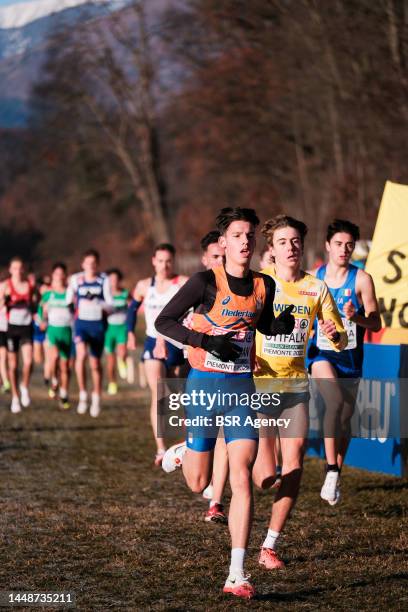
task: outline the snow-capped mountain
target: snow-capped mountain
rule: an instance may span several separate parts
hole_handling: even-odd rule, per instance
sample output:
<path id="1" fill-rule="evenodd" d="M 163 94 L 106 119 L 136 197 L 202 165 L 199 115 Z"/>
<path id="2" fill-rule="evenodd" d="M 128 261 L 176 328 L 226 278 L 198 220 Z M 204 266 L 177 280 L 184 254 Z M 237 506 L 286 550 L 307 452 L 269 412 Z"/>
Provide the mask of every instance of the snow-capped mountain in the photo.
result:
<path id="1" fill-rule="evenodd" d="M 57 27 L 66 27 L 73 26 L 79 22 L 101 16 L 111 10 L 116 10 L 122 8 L 128 0 L 30 0 L 0 8 L 0 126 L 14 127 L 25 124 L 26 112 L 25 104 L 32 84 L 37 78 L 46 50 L 46 39 Z"/>
<path id="2" fill-rule="evenodd" d="M 26 2 L 9 5 L 0 8 L 0 29 L 10 29 L 21 28 L 29 23 L 47 16 L 53 14 L 60 12 L 66 9 L 78 6 L 82 4 L 86 4 L 89 0 L 32 0 Z M 105 0 L 95 0 L 94 3 L 100 3 Z"/>

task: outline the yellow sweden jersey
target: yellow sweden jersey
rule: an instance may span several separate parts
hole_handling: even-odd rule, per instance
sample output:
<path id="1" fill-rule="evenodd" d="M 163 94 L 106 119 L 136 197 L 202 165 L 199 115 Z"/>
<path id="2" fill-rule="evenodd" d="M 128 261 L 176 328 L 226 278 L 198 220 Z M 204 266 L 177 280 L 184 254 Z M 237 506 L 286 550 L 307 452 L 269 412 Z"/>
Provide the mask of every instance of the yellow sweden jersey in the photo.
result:
<path id="1" fill-rule="evenodd" d="M 271 276 L 276 281 L 276 289 L 274 301 L 274 313 L 276 317 L 292 303 L 295 307 L 292 313 L 295 317 L 295 327 L 292 333 L 288 335 L 265 336 L 257 331 L 256 338 L 256 355 L 259 369 L 255 372 L 255 376 L 261 378 L 307 378 L 307 372 L 305 366 L 305 357 L 308 339 L 313 327 L 315 317 L 324 321 L 332 320 L 335 324 L 340 336 L 336 343 L 330 342 L 335 351 L 343 350 L 347 344 L 347 338 L 338 309 L 325 282 L 307 273 L 297 282 L 286 282 L 277 277 L 273 266 L 261 271 Z"/>

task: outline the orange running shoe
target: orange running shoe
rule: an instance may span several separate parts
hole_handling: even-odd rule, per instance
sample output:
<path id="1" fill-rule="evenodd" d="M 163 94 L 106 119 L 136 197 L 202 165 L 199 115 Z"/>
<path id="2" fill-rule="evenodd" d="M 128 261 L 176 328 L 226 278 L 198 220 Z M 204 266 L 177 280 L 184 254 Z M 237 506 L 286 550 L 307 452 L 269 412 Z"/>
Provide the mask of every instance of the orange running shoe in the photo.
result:
<path id="1" fill-rule="evenodd" d="M 272 549 L 262 547 L 259 558 L 259 564 L 265 567 L 265 569 L 271 570 L 276 569 L 282 569 L 286 566 L 282 559 L 280 559 L 276 552 Z"/>
<path id="2" fill-rule="evenodd" d="M 204 517 L 205 522 L 210 522 L 221 523 L 226 524 L 228 521 L 227 517 L 224 511 L 223 505 L 216 503 L 207 510 Z"/>
<path id="3" fill-rule="evenodd" d="M 255 589 L 253 585 L 249 582 L 250 575 L 246 575 L 242 572 L 236 572 L 229 575 L 223 588 L 223 592 L 227 594 L 231 594 L 245 599 L 252 599 L 255 595 Z"/>

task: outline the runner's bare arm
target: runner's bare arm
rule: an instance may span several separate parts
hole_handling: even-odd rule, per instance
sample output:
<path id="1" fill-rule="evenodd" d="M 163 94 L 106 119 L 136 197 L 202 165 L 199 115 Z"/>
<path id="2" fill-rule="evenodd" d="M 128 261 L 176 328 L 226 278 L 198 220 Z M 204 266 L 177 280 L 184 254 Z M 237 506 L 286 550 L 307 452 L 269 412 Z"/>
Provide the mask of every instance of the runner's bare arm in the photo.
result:
<path id="1" fill-rule="evenodd" d="M 0 308 L 1 308 L 5 305 L 7 296 L 6 295 L 6 288 L 7 286 L 5 282 L 2 282 L 0 285 Z"/>
<path id="2" fill-rule="evenodd" d="M 357 275 L 356 284 L 356 291 L 364 307 L 365 315 L 358 314 L 351 300 L 346 303 L 343 308 L 346 318 L 360 326 L 371 331 L 376 332 L 381 329 L 381 319 L 378 304 L 376 297 L 374 283 L 371 275 L 363 270 L 359 270 Z"/>

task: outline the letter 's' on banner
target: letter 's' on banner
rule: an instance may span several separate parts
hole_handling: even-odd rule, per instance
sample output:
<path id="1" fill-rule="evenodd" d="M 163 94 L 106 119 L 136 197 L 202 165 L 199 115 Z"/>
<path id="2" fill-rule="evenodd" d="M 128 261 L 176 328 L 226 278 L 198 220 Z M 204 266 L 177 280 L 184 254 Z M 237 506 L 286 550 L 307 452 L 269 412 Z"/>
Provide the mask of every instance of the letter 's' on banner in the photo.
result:
<path id="1" fill-rule="evenodd" d="M 372 245 L 366 265 L 366 271 L 373 276 L 383 324 L 386 329 L 382 334 L 387 336 L 390 344 L 403 341 L 401 334 L 390 333 L 391 330 L 401 330 L 403 336 L 408 335 L 408 186 L 387 181 L 385 187 L 374 233 Z M 385 342 L 385 336 L 380 341 Z"/>

